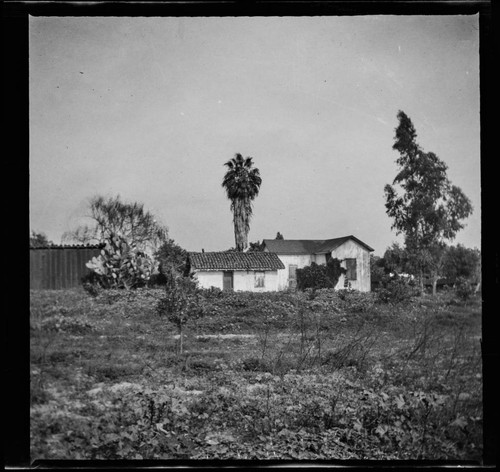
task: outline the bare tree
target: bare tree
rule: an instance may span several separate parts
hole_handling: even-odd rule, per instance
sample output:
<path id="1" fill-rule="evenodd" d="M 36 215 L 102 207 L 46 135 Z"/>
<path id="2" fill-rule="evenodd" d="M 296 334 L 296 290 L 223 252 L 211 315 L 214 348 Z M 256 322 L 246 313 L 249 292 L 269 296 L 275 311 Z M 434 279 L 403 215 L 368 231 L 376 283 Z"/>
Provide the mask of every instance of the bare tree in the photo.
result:
<path id="1" fill-rule="evenodd" d="M 89 212 L 86 216 L 92 222 L 79 226 L 75 230 L 63 233 L 62 241 L 75 241 L 83 243 L 101 243 L 105 237 L 111 233 L 118 235 L 126 239 L 129 244 L 133 244 L 144 251 L 153 254 L 168 238 L 168 229 L 156 220 L 155 216 L 144 209 L 144 204 L 136 202 L 130 203 L 121 201 L 120 196 L 108 197 L 97 195 L 89 200 Z"/>

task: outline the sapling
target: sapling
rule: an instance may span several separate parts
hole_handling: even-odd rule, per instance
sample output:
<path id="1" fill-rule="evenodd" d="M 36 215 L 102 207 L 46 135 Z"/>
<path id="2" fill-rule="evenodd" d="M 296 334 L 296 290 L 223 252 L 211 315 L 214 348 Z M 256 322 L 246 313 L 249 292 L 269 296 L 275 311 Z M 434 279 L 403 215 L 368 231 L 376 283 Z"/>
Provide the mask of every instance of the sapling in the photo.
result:
<path id="1" fill-rule="evenodd" d="M 167 276 L 166 293 L 165 297 L 158 302 L 157 309 L 160 316 L 166 315 L 168 320 L 177 327 L 179 336 L 178 355 L 183 354 L 183 340 L 185 327 L 190 320 L 194 320 L 202 316 L 204 312 L 203 304 L 203 300 L 195 281 L 189 277 L 184 277 L 171 273 Z"/>

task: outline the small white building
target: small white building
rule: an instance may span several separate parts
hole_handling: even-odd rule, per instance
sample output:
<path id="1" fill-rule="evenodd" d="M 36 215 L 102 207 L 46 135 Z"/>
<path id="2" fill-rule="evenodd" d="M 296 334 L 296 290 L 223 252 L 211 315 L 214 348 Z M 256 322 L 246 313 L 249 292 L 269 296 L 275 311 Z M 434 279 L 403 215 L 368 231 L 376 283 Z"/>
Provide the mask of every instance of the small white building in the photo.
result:
<path id="1" fill-rule="evenodd" d="M 326 264 L 328 259 L 335 258 L 341 260 L 341 266 L 347 270 L 346 274 L 340 277 L 335 289 L 342 289 L 350 285 L 351 289 L 367 292 L 371 290 L 370 260 L 370 252 L 375 250 L 352 235 L 343 237 L 325 240 L 301 240 L 263 239 L 264 252 L 277 254 L 285 267 L 278 270 L 277 290 L 283 290 L 296 287 L 296 270 L 309 265 L 313 262 L 317 264 Z"/>
<path id="2" fill-rule="evenodd" d="M 278 271 L 286 268 L 276 254 L 268 252 L 229 252 L 188 252 L 187 269 L 198 281 L 200 288 L 207 288 L 214 287 L 224 290 L 246 291 L 261 292 L 278 290 Z"/>

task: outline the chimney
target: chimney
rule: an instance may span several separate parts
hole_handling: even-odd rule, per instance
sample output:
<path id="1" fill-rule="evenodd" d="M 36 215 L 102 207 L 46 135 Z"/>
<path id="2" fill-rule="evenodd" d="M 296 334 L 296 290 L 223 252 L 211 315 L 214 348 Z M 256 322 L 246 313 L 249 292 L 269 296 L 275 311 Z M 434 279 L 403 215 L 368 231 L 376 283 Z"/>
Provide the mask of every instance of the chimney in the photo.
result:
<path id="1" fill-rule="evenodd" d="M 206 252 L 205 251 L 203 247 L 202 249 L 202 253 Z"/>

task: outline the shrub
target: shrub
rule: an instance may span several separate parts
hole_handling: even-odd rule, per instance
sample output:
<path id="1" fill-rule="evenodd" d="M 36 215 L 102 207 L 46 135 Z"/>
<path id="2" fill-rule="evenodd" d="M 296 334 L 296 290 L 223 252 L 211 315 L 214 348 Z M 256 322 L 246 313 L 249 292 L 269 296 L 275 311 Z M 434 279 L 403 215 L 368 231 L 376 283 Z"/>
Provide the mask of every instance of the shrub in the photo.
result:
<path id="1" fill-rule="evenodd" d="M 304 290 L 308 288 L 314 289 L 334 288 L 337 284 L 341 274 L 346 273 L 346 269 L 341 267 L 339 259 L 332 258 L 325 264 L 318 265 L 314 262 L 309 266 L 307 266 L 301 269 L 297 269 L 297 286 L 299 290 Z"/>
<path id="2" fill-rule="evenodd" d="M 97 324 L 85 317 L 69 317 L 63 312 L 46 318 L 42 321 L 42 328 L 44 331 L 63 332 L 74 334 L 83 334 L 97 330 Z"/>
<path id="3" fill-rule="evenodd" d="M 147 282 L 147 287 L 154 288 L 162 287 L 166 284 L 167 280 L 166 275 L 160 272 L 156 273 L 152 274 Z"/>
<path id="4" fill-rule="evenodd" d="M 218 298 L 222 298 L 225 292 L 219 288 L 213 286 L 209 288 L 204 288 L 200 289 L 200 293 L 207 299 Z"/>
<path id="5" fill-rule="evenodd" d="M 100 275 L 93 271 L 90 271 L 82 277 L 81 281 L 83 288 L 87 293 L 93 297 L 98 296 L 102 288 L 100 281 Z"/>
<path id="6" fill-rule="evenodd" d="M 455 285 L 455 293 L 458 298 L 462 301 L 466 303 L 474 294 L 475 288 L 469 278 L 463 277 L 457 277 Z"/>
<path id="7" fill-rule="evenodd" d="M 382 283 L 382 288 L 377 290 L 378 300 L 384 303 L 399 303 L 407 301 L 418 294 L 418 289 L 412 280 L 402 277 L 395 276 L 390 278 L 385 278 Z"/>
<path id="8" fill-rule="evenodd" d="M 215 370 L 216 366 L 216 365 L 213 359 L 193 359 L 188 362 L 188 368 L 193 371 L 197 371 L 199 372 Z"/>
<path id="9" fill-rule="evenodd" d="M 264 360 L 258 357 L 251 357 L 244 359 L 241 363 L 241 368 L 246 371 L 268 371 L 269 367 L 268 363 Z"/>
<path id="10" fill-rule="evenodd" d="M 371 292 L 362 292 L 355 290 L 349 289 L 344 290 L 337 291 L 338 298 L 344 302 L 342 308 L 347 312 L 366 312 L 373 308 L 374 302 L 375 301 L 374 296 Z"/>

